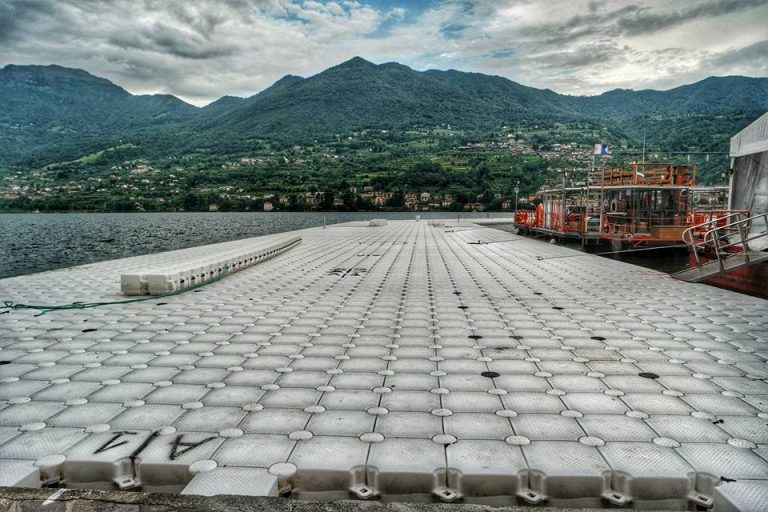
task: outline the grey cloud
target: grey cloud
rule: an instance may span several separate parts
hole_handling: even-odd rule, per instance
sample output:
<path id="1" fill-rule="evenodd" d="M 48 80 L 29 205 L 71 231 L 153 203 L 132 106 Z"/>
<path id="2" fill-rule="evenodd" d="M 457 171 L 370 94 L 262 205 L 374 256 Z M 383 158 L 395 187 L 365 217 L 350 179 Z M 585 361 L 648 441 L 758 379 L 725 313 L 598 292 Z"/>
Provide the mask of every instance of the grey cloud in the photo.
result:
<path id="1" fill-rule="evenodd" d="M 15 20 L 11 19 L 10 12 L 10 8 L 0 5 L 0 44 L 6 43 L 12 40 L 17 36 L 16 31 L 18 30 L 18 26 Z"/>
<path id="2" fill-rule="evenodd" d="M 60 6 L 49 0 L 6 0 L 0 3 L 0 43 L 11 43 L 20 39 L 27 35 L 34 26 L 36 22 L 47 17 L 61 16 L 61 11 Z"/>
<path id="3" fill-rule="evenodd" d="M 665 46 L 662 38 L 646 46 L 622 39 L 650 19 L 648 27 L 678 26 L 688 19 L 713 18 L 708 25 L 727 28 L 727 12 L 744 12 L 745 6 L 768 5 L 768 0 L 681 1 L 677 10 L 649 8 L 662 0 L 622 0 L 621 4 L 611 1 L 459 0 L 436 1 L 418 15 L 394 19 L 388 8 L 377 8 L 366 1 L 326 0 L 320 1 L 289 0 L 0 0 L 0 64 L 52 63 L 81 68 L 111 80 L 133 92 L 168 92 L 200 104 L 225 94 L 251 95 L 286 74 L 311 75 L 357 54 L 375 62 L 397 61 L 418 68 L 435 67 L 485 72 L 505 76 L 533 86 L 552 88 L 561 92 L 594 93 L 610 88 L 670 85 L 696 80 L 711 74 L 768 74 L 765 63 L 768 43 L 751 44 L 760 40 L 761 17 L 738 29 L 743 48 L 722 51 L 731 36 L 726 29 L 717 40 L 689 42 L 678 34 Z"/>
<path id="4" fill-rule="evenodd" d="M 575 29 L 579 29 L 585 27 L 591 27 L 598 28 L 607 25 L 616 20 L 636 12 L 642 8 L 636 5 L 629 5 L 613 10 L 601 13 L 598 12 L 600 5 L 589 5 L 589 14 L 579 15 L 573 16 L 567 20 L 549 24 L 544 26 L 549 32 Z"/>
<path id="5" fill-rule="evenodd" d="M 469 26 L 464 24 L 456 23 L 450 23 L 441 27 L 440 31 L 443 36 L 449 39 L 456 39 L 460 38 L 463 34 L 465 30 L 469 28 Z"/>
<path id="6" fill-rule="evenodd" d="M 715 69 L 724 67 L 729 68 L 746 65 L 751 67 L 754 71 L 753 76 L 759 73 L 764 73 L 768 72 L 768 40 L 750 45 L 746 47 L 724 52 L 711 60 L 711 66 Z"/>
<path id="7" fill-rule="evenodd" d="M 534 59 L 535 63 L 543 68 L 565 70 L 571 70 L 575 68 L 587 68 L 596 64 L 602 64 L 610 61 L 616 56 L 622 54 L 622 49 L 612 44 L 596 44 L 586 46 L 578 47 L 568 51 L 558 51 L 538 56 Z"/>
<path id="8" fill-rule="evenodd" d="M 147 28 L 138 28 L 133 32 L 120 33 L 110 37 L 108 43 L 126 49 L 134 49 L 159 52 L 187 59 L 206 59 L 217 58 L 236 54 L 238 50 L 237 46 L 214 43 L 195 34 L 187 33 L 161 23 L 157 23 Z"/>
<path id="9" fill-rule="evenodd" d="M 549 48 L 562 48 L 580 40 L 585 40 L 603 37 L 610 36 L 612 32 L 610 28 L 594 26 L 580 28 L 576 30 L 566 31 L 567 30 L 559 31 L 554 30 L 550 31 L 542 30 L 539 35 L 538 46 Z"/>
<path id="10" fill-rule="evenodd" d="M 616 20 L 634 13 L 641 9 L 636 5 L 630 5 L 602 13 L 598 12 L 600 5 L 593 5 L 594 1 L 589 7 L 589 14 L 579 14 L 562 21 L 526 27 L 520 31 L 521 34 L 534 39 L 540 43 L 549 47 L 559 47 L 583 39 L 602 37 L 616 37 L 620 31 L 616 26 Z"/>
<path id="11" fill-rule="evenodd" d="M 768 0 L 716 0 L 700 3 L 681 11 L 657 13 L 645 8 L 637 11 L 633 14 L 619 20 L 618 25 L 627 35 L 637 35 L 655 32 L 678 24 L 685 23 L 700 18 L 709 18 L 737 12 L 756 7 L 768 5 Z"/>
<path id="12" fill-rule="evenodd" d="M 496 59 L 507 58 L 512 56 L 518 53 L 514 49 L 510 48 L 501 48 L 503 49 L 494 50 L 490 52 L 489 57 Z"/>
<path id="13" fill-rule="evenodd" d="M 282 4 L 280 0 L 257 0 L 255 3 L 258 8 L 267 13 L 272 15 L 279 16 L 287 16 L 288 12 Z M 248 0 L 235 0 L 233 1 L 248 3 Z"/>
<path id="14" fill-rule="evenodd" d="M 213 12 L 208 12 L 196 13 L 190 12 L 187 6 L 173 5 L 170 8 L 170 13 L 174 15 L 177 19 L 185 25 L 193 29 L 199 34 L 207 38 L 211 37 L 218 26 L 227 20 L 221 13 Z"/>
<path id="15" fill-rule="evenodd" d="M 589 2 L 583 12 L 557 20 L 529 24 L 501 31 L 490 41 L 483 41 L 481 50 L 482 69 L 515 79 L 525 75 L 527 82 L 539 87 L 553 87 L 557 90 L 584 93 L 592 93 L 615 87 L 644 87 L 669 86 L 700 79 L 712 74 L 722 74 L 727 68 L 738 74 L 747 74 L 744 70 L 750 63 L 755 72 L 766 74 L 768 65 L 756 64 L 765 58 L 768 43 L 728 54 L 732 60 L 742 62 L 741 67 L 727 66 L 723 59 L 720 69 L 710 62 L 716 50 L 678 47 L 680 42 L 667 48 L 653 49 L 619 43 L 621 35 L 628 35 L 628 20 L 640 20 L 647 16 L 660 14 L 649 9 L 645 0 L 637 0 L 633 3 L 612 9 L 609 2 Z M 704 4 L 695 4 L 682 13 L 665 14 L 665 22 L 677 26 L 689 19 L 714 18 L 723 15 L 722 26 L 727 27 L 725 15 L 752 7 L 768 5 L 768 0 L 743 0 L 735 9 L 733 0 L 720 0 Z M 506 48 L 512 40 L 516 53 L 508 53 L 498 50 Z M 644 27 L 648 30 L 660 30 L 660 22 Z M 641 70 L 654 69 L 655 74 L 646 76 Z M 730 36 L 727 31 L 722 34 L 721 41 Z M 477 48 L 479 43 L 468 41 Z"/>
<path id="16" fill-rule="evenodd" d="M 602 1 L 590 1 L 588 4 L 588 8 L 591 13 L 593 13 L 597 11 L 606 2 Z"/>

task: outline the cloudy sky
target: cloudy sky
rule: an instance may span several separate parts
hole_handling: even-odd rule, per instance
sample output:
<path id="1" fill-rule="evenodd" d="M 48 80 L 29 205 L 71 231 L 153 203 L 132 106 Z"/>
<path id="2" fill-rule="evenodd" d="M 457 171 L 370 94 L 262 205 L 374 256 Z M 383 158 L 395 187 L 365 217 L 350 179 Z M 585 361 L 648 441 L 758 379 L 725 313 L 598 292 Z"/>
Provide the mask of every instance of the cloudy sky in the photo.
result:
<path id="1" fill-rule="evenodd" d="M 768 0 L 316 0 L 0 0 L 0 64 L 55 64 L 80 68 L 107 78 L 134 93 L 166 92 L 200 105 L 226 94 L 248 96 L 266 87 L 287 73 L 308 76 L 358 55 L 376 63 L 396 61 L 418 69 L 454 69 L 500 75 L 527 85 L 574 94 L 596 94 L 612 88 L 669 88 L 713 75 L 768 76 Z"/>

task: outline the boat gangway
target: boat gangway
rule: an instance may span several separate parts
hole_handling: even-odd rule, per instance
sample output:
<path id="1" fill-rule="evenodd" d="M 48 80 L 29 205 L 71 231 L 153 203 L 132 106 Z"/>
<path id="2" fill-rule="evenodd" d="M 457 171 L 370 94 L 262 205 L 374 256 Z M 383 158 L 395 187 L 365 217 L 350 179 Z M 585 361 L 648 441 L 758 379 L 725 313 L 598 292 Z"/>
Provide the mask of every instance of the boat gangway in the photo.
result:
<path id="1" fill-rule="evenodd" d="M 759 264 L 768 260 L 768 250 L 753 250 L 749 244 L 763 240 L 768 236 L 768 232 L 750 233 L 750 226 L 757 221 L 762 221 L 763 225 L 768 225 L 768 214 L 749 216 L 748 212 L 730 212 L 727 216 L 710 217 L 703 222 L 687 229 L 682 238 L 690 248 L 696 264 L 671 276 L 684 281 L 698 282 L 741 268 Z"/>

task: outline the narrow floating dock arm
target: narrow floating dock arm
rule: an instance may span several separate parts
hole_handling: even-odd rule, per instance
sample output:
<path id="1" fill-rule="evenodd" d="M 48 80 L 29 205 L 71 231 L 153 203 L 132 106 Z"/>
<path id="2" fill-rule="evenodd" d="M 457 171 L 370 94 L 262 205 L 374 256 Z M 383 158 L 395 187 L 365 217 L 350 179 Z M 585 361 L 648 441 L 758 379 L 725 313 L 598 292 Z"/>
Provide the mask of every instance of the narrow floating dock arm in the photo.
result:
<path id="1" fill-rule="evenodd" d="M 225 251 L 219 254 L 205 255 L 201 258 L 180 263 L 160 269 L 145 270 L 121 275 L 121 289 L 123 294 L 131 296 L 142 295 L 163 295 L 173 293 L 217 279 L 272 258 L 298 245 L 302 240 L 302 236 L 295 236 L 290 238 L 276 241 L 268 245 L 255 248 L 244 247 L 239 249 Z"/>

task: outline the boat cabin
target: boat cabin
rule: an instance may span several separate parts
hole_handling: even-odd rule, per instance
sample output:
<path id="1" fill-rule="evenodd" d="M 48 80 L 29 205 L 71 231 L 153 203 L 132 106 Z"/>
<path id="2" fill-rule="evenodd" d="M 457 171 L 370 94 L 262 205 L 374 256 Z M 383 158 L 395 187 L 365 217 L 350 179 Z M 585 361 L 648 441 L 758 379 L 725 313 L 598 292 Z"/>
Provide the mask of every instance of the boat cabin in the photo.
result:
<path id="1" fill-rule="evenodd" d="M 696 166 L 691 164 L 653 163 L 636 163 L 590 171 L 587 182 L 576 186 L 545 189 L 538 194 L 540 199 L 535 210 L 521 210 L 515 213 L 515 225 L 524 231 L 561 238 L 579 239 L 585 242 L 602 240 L 621 246 L 684 244 L 682 237 L 684 231 L 703 217 L 715 215 L 726 210 L 726 195 L 723 187 L 695 187 Z"/>

